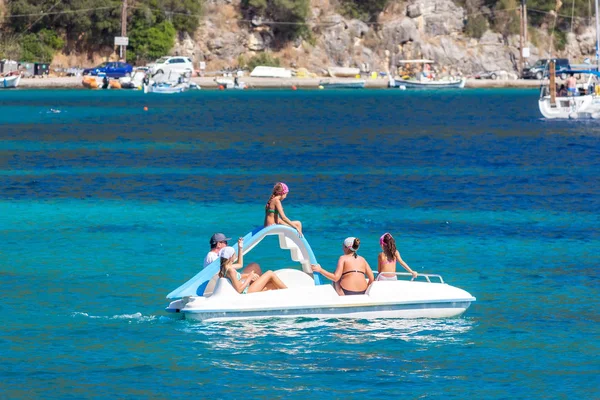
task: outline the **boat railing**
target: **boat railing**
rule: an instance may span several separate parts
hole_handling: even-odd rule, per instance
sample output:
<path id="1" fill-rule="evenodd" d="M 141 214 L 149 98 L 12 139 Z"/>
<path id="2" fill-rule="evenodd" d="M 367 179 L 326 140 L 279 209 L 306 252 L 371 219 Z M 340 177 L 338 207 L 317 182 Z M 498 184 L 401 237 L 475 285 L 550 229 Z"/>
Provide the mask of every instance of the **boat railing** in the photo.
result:
<path id="1" fill-rule="evenodd" d="M 420 272 L 416 278 L 412 277 L 412 273 L 402 272 L 395 272 L 397 273 L 393 273 L 398 277 L 410 277 L 411 282 L 412 281 L 419 280 L 419 278 L 423 278 L 425 280 L 429 283 L 442 283 L 443 284 L 445 283 L 441 275 L 435 274 L 420 274 Z M 389 272 L 384 272 L 384 274 L 389 275 L 393 274 Z M 376 275 L 379 275 L 379 273 L 375 272 Z M 432 278 L 434 281 L 432 282 Z"/>

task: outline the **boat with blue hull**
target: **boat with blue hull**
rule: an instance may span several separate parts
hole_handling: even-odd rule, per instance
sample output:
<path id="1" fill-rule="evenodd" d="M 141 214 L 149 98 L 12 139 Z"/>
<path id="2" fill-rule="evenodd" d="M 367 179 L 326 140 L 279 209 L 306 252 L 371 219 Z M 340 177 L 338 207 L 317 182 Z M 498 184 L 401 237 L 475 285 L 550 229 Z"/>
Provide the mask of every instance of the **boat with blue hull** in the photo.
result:
<path id="1" fill-rule="evenodd" d="M 213 262 L 187 282 L 168 294 L 167 298 L 172 300 L 165 311 L 182 315 L 187 319 L 205 321 L 268 318 L 303 317 L 324 318 L 442 318 L 459 316 L 466 311 L 475 298 L 462 289 L 446 284 L 441 276 L 424 274 L 414 281 L 400 279 L 411 274 L 398 273 L 398 281 L 374 281 L 363 295 L 339 296 L 332 284 L 324 283 L 322 275 L 312 272 L 311 265 L 318 263 L 305 237 L 299 237 L 295 229 L 282 225 L 273 225 L 268 227 L 260 227 L 244 236 L 244 255 L 250 252 L 266 237 L 277 236 L 280 249 L 288 250 L 292 261 L 296 263 L 295 267 L 279 269 L 275 272 L 288 288 L 245 294 L 238 293 L 227 279 L 218 277 L 220 259 Z"/>
<path id="2" fill-rule="evenodd" d="M 365 87 L 366 81 L 361 79 L 354 79 L 350 80 L 323 80 L 319 82 L 319 86 L 323 88 L 336 89 L 362 89 Z"/>

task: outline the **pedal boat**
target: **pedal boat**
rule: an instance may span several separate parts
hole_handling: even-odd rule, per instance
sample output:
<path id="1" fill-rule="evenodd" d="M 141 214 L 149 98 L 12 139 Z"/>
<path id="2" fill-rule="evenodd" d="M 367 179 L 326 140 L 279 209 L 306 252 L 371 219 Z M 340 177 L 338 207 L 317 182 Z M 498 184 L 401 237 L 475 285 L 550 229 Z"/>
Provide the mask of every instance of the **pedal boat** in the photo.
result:
<path id="1" fill-rule="evenodd" d="M 297 263 L 297 268 L 285 268 L 274 271 L 289 288 L 248 294 L 239 294 L 227 279 L 218 277 L 220 259 L 213 262 L 184 284 L 168 294 L 167 298 L 173 300 L 166 309 L 167 312 L 183 314 L 186 319 L 204 321 L 215 321 L 264 318 L 304 317 L 315 318 L 443 318 L 460 316 L 477 299 L 464 290 L 444 283 L 442 276 L 422 274 L 414 281 L 400 279 L 409 274 L 398 273 L 398 281 L 375 281 L 363 295 L 339 296 L 331 284 L 325 283 L 322 275 L 312 272 L 311 265 L 317 262 L 312 250 L 305 237 L 299 237 L 295 229 L 282 225 L 256 228 L 244 237 L 244 256 L 252 251 L 266 236 L 277 235 L 279 247 L 290 252 L 291 260 Z"/>

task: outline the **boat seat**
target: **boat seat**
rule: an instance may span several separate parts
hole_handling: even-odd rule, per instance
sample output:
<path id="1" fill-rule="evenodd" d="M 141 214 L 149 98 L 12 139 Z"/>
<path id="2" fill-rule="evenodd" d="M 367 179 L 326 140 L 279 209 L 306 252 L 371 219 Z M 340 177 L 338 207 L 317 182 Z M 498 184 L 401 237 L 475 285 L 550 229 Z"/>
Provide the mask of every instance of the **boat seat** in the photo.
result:
<path id="1" fill-rule="evenodd" d="M 224 278 L 218 278 L 211 296 L 230 296 L 241 295 L 233 287 L 231 283 L 228 279 Z"/>
<path id="2" fill-rule="evenodd" d="M 284 269 L 281 269 L 274 272 L 283 282 L 288 288 L 301 287 L 308 287 L 306 286 L 314 287 L 315 285 L 314 278 L 310 275 L 302 271 L 295 269 L 288 268 Z"/>

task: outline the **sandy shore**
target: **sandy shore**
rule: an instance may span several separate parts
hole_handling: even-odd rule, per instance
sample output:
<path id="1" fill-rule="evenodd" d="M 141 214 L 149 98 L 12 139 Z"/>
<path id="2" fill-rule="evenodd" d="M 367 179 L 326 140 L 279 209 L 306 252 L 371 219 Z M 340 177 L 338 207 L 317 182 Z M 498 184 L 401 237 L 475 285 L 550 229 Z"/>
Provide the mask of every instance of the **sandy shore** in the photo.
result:
<path id="1" fill-rule="evenodd" d="M 298 88 L 309 88 L 316 89 L 319 85 L 319 81 L 331 78 L 260 78 L 244 77 L 239 80 L 245 82 L 249 88 L 290 88 L 295 85 Z M 44 78 L 26 78 L 20 80 L 19 88 L 83 88 L 81 77 L 46 77 Z M 540 82 L 536 80 L 488 80 L 468 79 L 465 88 L 535 88 L 539 87 Z M 215 89 L 218 87 L 214 77 L 195 77 L 191 79 L 202 88 L 211 88 Z M 381 79 L 366 79 L 366 88 L 387 88 L 388 83 L 387 79 L 379 78 Z M 345 78 L 335 78 L 335 82 L 342 82 Z M 346 79 L 349 81 L 355 80 L 353 79 Z"/>

